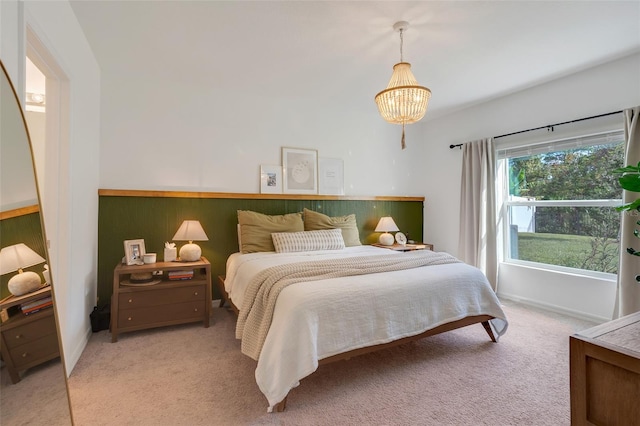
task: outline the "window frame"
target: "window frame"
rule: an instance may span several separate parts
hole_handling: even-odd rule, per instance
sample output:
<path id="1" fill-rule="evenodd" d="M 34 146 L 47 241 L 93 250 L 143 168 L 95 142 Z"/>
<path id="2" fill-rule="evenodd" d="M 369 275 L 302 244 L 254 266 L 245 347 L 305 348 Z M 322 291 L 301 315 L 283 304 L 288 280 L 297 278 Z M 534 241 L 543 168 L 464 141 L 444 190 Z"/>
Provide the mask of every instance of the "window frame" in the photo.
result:
<path id="1" fill-rule="evenodd" d="M 613 199 L 611 200 L 512 200 L 508 200 L 504 201 L 505 216 L 503 234 L 505 239 L 502 252 L 504 263 L 529 266 L 539 269 L 549 270 L 580 275 L 602 279 L 616 280 L 617 274 L 603 272 L 544 263 L 511 258 L 509 249 L 511 245 L 509 227 L 510 225 L 508 212 L 510 207 L 515 206 L 552 207 L 619 207 L 622 203 L 622 199 Z"/>
<path id="2" fill-rule="evenodd" d="M 512 200 L 509 191 L 509 159 L 549 152 L 557 152 L 582 147 L 619 143 L 621 135 L 624 142 L 624 133 L 622 119 L 618 124 L 599 132 L 578 133 L 564 138 L 533 137 L 528 141 L 520 136 L 520 140 L 496 144 L 496 183 L 497 199 L 499 204 L 497 221 L 499 234 L 498 238 L 499 246 L 498 253 L 501 263 L 526 266 L 538 269 L 613 281 L 617 280 L 617 274 L 530 261 L 511 258 L 510 245 L 511 240 L 510 231 L 510 207 L 517 206 L 552 207 L 617 207 L 623 204 L 622 197 L 622 188 L 620 188 L 620 198 L 615 199 L 563 200 Z M 580 141 L 597 139 L 601 138 L 602 142 L 581 144 Z"/>

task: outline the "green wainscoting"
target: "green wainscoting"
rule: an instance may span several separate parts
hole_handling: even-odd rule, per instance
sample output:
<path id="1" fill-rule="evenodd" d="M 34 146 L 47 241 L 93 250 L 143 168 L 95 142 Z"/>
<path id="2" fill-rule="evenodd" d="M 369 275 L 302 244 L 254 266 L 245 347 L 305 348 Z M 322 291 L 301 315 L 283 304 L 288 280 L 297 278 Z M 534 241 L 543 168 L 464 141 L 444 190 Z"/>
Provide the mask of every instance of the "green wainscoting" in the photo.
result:
<path id="1" fill-rule="evenodd" d="M 98 233 L 98 296 L 100 305 L 109 303 L 112 291 L 112 271 L 124 255 L 124 240 L 144 239 L 146 252 L 156 252 L 160 261 L 163 257 L 164 243 L 171 240 L 183 220 L 199 220 L 208 236 L 210 241 L 197 242 L 206 258 L 212 263 L 212 276 L 225 275 L 225 261 L 230 254 L 238 251 L 237 234 L 237 210 L 250 210 L 271 215 L 299 212 L 306 208 L 332 216 L 339 216 L 355 213 L 362 243 L 369 244 L 376 241 L 379 233 L 373 233 L 380 216 L 391 216 L 401 230 L 417 241 L 421 241 L 423 234 L 423 213 L 424 197 L 356 197 L 279 195 L 271 196 L 264 194 L 238 194 L 100 190 Z M 216 286 L 213 282 L 213 298 L 218 299 L 220 295 Z M 178 249 L 184 242 L 176 242 Z"/>
<path id="2" fill-rule="evenodd" d="M 5 247 L 20 243 L 23 243 L 33 250 L 41 256 L 46 259 L 45 244 L 41 225 L 39 212 L 32 212 L 11 217 L 0 220 L 0 238 L 1 246 Z M 8 281 L 15 273 L 0 276 L 0 300 L 10 295 L 8 288 Z M 44 264 L 40 264 L 23 270 L 33 271 L 41 275 L 44 268 Z"/>

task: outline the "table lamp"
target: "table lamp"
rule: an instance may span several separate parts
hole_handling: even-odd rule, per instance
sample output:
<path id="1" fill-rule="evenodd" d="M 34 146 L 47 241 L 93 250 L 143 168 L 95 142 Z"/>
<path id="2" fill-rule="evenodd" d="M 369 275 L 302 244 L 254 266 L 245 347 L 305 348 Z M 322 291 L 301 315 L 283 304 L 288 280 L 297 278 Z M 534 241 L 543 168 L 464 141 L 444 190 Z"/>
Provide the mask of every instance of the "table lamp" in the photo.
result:
<path id="1" fill-rule="evenodd" d="M 180 260 L 191 262 L 200 260 L 201 254 L 201 249 L 198 245 L 193 243 L 193 241 L 208 241 L 208 238 L 199 221 L 195 220 L 184 220 L 172 240 L 181 241 L 189 241 L 189 243 L 182 246 L 179 251 Z"/>
<path id="2" fill-rule="evenodd" d="M 382 217 L 379 221 L 376 228 L 374 232 L 384 232 L 379 237 L 379 244 L 386 245 L 393 245 L 394 241 L 394 236 L 388 232 L 395 232 L 399 231 L 399 229 L 392 218 L 393 217 Z"/>
<path id="3" fill-rule="evenodd" d="M 40 277 L 36 272 L 28 271 L 23 271 L 22 269 L 42 263 L 46 262 L 46 260 L 23 243 L 5 247 L 0 250 L 0 275 L 2 275 L 17 271 L 19 272 L 11 278 L 8 283 L 8 290 L 15 296 L 20 296 L 34 291 L 38 289 L 42 286 L 42 281 Z"/>

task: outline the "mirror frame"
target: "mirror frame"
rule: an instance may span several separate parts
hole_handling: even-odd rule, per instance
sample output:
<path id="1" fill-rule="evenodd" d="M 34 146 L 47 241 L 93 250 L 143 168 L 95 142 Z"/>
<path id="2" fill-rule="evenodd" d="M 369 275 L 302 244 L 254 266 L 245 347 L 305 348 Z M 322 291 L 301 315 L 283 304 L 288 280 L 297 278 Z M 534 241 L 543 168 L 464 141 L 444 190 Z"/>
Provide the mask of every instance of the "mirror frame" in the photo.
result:
<path id="1" fill-rule="evenodd" d="M 12 80 L 2 60 L 0 58 L 0 67 L 4 76 L 7 80 L 8 84 L 10 88 L 22 121 L 22 125 L 28 146 L 34 178 L 37 200 L 37 211 L 39 212 L 40 228 L 43 240 L 45 258 L 49 268 L 51 267 L 48 246 L 48 241 L 43 216 L 41 195 L 38 180 L 32 142 L 26 119 L 25 113 L 23 109 L 23 104 L 20 100 Z M 68 377 L 64 355 L 59 316 L 57 306 L 54 284 L 53 273 L 49 269 L 49 278 L 53 303 L 53 310 L 61 364 L 64 383 L 64 387 L 66 394 L 67 407 L 69 415 L 70 425 L 74 424 L 71 402 L 68 383 Z"/>

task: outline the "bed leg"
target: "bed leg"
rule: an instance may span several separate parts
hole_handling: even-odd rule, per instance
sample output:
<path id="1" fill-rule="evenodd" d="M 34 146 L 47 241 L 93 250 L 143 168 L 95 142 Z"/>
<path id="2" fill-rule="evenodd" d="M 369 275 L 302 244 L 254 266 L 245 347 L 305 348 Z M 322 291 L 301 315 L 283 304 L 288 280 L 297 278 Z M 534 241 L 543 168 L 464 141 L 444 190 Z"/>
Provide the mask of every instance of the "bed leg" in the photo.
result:
<path id="1" fill-rule="evenodd" d="M 275 405 L 273 411 L 276 412 L 281 412 L 285 411 L 286 407 L 287 397 L 284 398 L 284 399 Z"/>
<path id="2" fill-rule="evenodd" d="M 489 336 L 492 342 L 497 343 L 497 339 L 494 334 L 492 329 L 488 321 L 483 321 L 482 324 L 485 330 Z"/>

